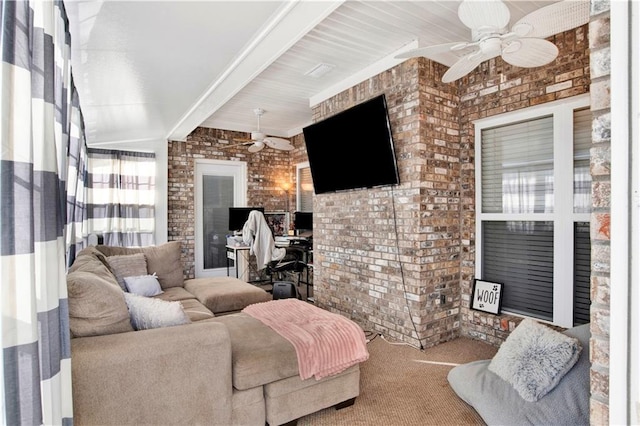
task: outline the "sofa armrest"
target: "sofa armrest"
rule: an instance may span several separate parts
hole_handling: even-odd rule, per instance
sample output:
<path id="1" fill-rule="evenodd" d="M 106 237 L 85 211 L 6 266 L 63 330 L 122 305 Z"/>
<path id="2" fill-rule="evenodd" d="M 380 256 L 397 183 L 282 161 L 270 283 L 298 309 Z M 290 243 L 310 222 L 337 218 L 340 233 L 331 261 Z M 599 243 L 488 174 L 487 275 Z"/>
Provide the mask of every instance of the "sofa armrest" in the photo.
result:
<path id="1" fill-rule="evenodd" d="M 202 321 L 186 325 L 100 336 L 77 338 L 71 340 L 71 352 L 74 417 L 74 424 L 226 424 L 231 423 L 232 393 L 232 371 L 230 338 L 225 325 L 213 322 Z"/>

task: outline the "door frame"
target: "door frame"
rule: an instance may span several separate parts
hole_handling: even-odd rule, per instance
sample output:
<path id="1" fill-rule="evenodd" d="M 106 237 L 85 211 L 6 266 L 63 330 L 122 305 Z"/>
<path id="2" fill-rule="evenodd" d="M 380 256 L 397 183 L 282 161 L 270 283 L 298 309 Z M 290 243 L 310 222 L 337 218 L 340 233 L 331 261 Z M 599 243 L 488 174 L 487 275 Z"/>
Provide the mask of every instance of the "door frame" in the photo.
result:
<path id="1" fill-rule="evenodd" d="M 242 161 L 198 159 L 194 163 L 194 208 L 195 212 L 194 216 L 195 220 L 194 227 L 195 236 L 194 247 L 194 270 L 196 278 L 204 277 L 227 276 L 227 267 L 208 269 L 203 269 L 203 229 L 202 222 L 203 218 L 202 211 L 202 176 L 206 175 L 223 176 L 234 176 L 234 206 L 242 206 L 246 205 L 247 195 L 247 163 Z M 235 277 L 235 264 L 234 267 L 229 269 L 229 274 Z"/>

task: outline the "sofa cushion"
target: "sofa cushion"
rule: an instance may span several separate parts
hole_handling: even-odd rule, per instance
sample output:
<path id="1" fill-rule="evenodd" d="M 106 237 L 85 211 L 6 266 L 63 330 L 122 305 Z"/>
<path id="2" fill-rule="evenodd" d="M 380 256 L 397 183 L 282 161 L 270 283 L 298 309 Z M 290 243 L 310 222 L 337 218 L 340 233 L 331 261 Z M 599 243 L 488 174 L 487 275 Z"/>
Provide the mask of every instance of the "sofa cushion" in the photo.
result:
<path id="1" fill-rule="evenodd" d="M 184 283 L 183 276 L 183 268 L 181 260 L 181 247 L 180 242 L 174 241 L 155 246 L 151 246 L 136 248 L 130 248 L 111 246 L 97 246 L 96 248 L 107 256 L 132 254 L 137 253 L 143 253 L 147 261 L 147 270 L 149 274 L 157 273 L 156 274 L 163 290 L 172 287 L 182 287 Z"/>
<path id="2" fill-rule="evenodd" d="M 106 256 L 99 251 L 94 246 L 90 246 L 77 253 L 73 263 L 68 269 L 68 273 L 79 271 L 90 272 L 99 275 L 108 280 L 112 281 L 117 285 L 116 279 L 106 259 Z"/>
<path id="3" fill-rule="evenodd" d="M 140 253 L 125 255 L 116 255 L 107 257 L 106 259 L 119 284 L 123 291 L 127 291 L 126 285 L 124 279 L 126 277 L 147 275 L 147 263 L 144 254 Z"/>
<path id="4" fill-rule="evenodd" d="M 474 408 L 487 424 L 496 424 L 531 425 L 535 424 L 589 425 L 590 376 L 589 345 L 590 334 L 589 323 L 566 330 L 564 334 L 578 339 L 583 348 L 577 362 L 558 384 L 558 385 L 538 401 L 530 402 L 522 398 L 510 384 L 488 369 L 491 360 L 480 360 L 455 367 L 448 373 L 448 381 L 459 397 Z"/>
<path id="5" fill-rule="evenodd" d="M 137 330 L 141 330 L 181 325 L 190 323 L 189 317 L 184 311 L 180 302 L 170 302 L 159 299 L 141 296 L 129 293 L 125 293 L 124 295 L 133 327 Z"/>
<path id="6" fill-rule="evenodd" d="M 182 305 L 184 311 L 192 322 L 204 320 L 214 318 L 214 314 L 197 300 L 193 298 L 179 301 Z"/>
<path id="7" fill-rule="evenodd" d="M 124 293 L 119 287 L 113 277 L 82 270 L 76 270 L 67 274 L 67 284 L 70 330 L 72 337 L 81 337 L 111 334 L 133 331 L 124 297 Z"/>
<path id="8" fill-rule="evenodd" d="M 292 344 L 258 320 L 244 313 L 238 313 L 217 317 L 210 321 L 226 324 L 231 339 L 233 372 L 233 384 L 236 389 L 244 390 L 298 375 L 298 367 L 296 351 Z"/>
<path id="9" fill-rule="evenodd" d="M 240 280 L 234 277 L 211 277 L 209 278 L 200 278 L 185 280 L 185 289 L 191 293 L 202 303 L 215 314 L 221 313 L 238 311 L 251 304 L 263 302 L 271 300 L 272 296 L 264 290 L 258 287 Z"/>
<path id="10" fill-rule="evenodd" d="M 162 291 L 162 293 L 155 296 L 154 297 L 164 300 L 169 301 L 180 301 L 190 299 L 196 300 L 195 296 L 183 288 L 181 287 L 172 287 Z"/>

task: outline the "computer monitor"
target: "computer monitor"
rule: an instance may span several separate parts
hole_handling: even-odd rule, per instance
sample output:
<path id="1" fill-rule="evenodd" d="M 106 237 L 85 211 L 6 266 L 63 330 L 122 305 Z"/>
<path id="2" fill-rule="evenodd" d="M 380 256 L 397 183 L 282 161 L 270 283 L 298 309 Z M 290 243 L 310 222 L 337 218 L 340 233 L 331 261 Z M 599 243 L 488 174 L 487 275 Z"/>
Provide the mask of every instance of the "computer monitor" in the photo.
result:
<path id="1" fill-rule="evenodd" d="M 258 210 L 264 214 L 264 207 L 229 207 L 229 231 L 241 231 L 248 218 L 249 214 L 252 210 Z"/>
<path id="2" fill-rule="evenodd" d="M 305 231 L 313 231 L 313 212 L 294 212 L 294 228 L 298 234 Z"/>

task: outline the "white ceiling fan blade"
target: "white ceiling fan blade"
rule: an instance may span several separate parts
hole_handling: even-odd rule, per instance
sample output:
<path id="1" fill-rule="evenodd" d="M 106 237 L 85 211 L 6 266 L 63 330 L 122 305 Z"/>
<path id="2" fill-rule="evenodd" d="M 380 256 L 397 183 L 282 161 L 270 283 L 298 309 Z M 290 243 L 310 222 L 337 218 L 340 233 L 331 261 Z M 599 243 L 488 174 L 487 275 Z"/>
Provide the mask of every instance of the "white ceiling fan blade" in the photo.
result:
<path id="1" fill-rule="evenodd" d="M 468 55 L 460 59 L 448 69 L 448 71 L 443 75 L 442 82 L 448 83 L 457 80 L 470 72 L 483 62 L 497 56 L 496 54 L 484 54 L 481 52 L 474 54 Z"/>
<path id="2" fill-rule="evenodd" d="M 270 147 L 275 149 L 289 151 L 294 149 L 294 147 L 288 140 L 280 138 L 274 137 L 268 137 L 264 139 L 264 143 L 265 143 Z"/>
<path id="3" fill-rule="evenodd" d="M 552 43 L 546 40 L 537 38 L 521 38 L 513 42 L 503 49 L 502 58 L 510 64 L 515 66 L 529 68 L 541 66 L 548 64 L 556 58 L 558 54 L 558 48 Z"/>
<path id="4" fill-rule="evenodd" d="M 473 43 L 462 42 L 454 42 L 452 43 L 446 43 L 413 49 L 395 56 L 395 58 L 400 59 L 416 57 L 420 57 L 421 56 L 429 58 L 433 55 L 455 51 L 457 52 L 462 51 L 461 54 L 470 53 L 464 50 L 469 50 L 469 46 Z M 475 46 L 475 43 L 472 44 Z"/>
<path id="5" fill-rule="evenodd" d="M 525 16 L 519 20 L 513 25 L 512 30 L 522 37 L 546 38 L 552 35 L 560 33 L 585 24 L 589 21 L 590 8 L 590 4 L 589 0 L 564 0 L 541 8 Z"/>
<path id="6" fill-rule="evenodd" d="M 250 146 L 249 145 L 248 151 L 252 153 L 255 153 L 261 151 L 265 146 L 265 144 L 261 141 L 257 141 Z"/>
<path id="7" fill-rule="evenodd" d="M 510 12 L 507 6 L 501 0 L 485 0 L 479 1 L 475 0 L 464 0 L 460 5 L 458 11 L 458 15 L 462 23 L 473 30 L 485 27 L 489 27 L 499 30 L 507 26 L 510 19 Z"/>
<path id="8" fill-rule="evenodd" d="M 237 147 L 250 145 L 253 144 L 253 141 L 247 141 L 239 143 L 223 146 L 219 147 L 219 149 L 228 149 Z M 240 140 L 242 140 L 241 138 Z"/>

